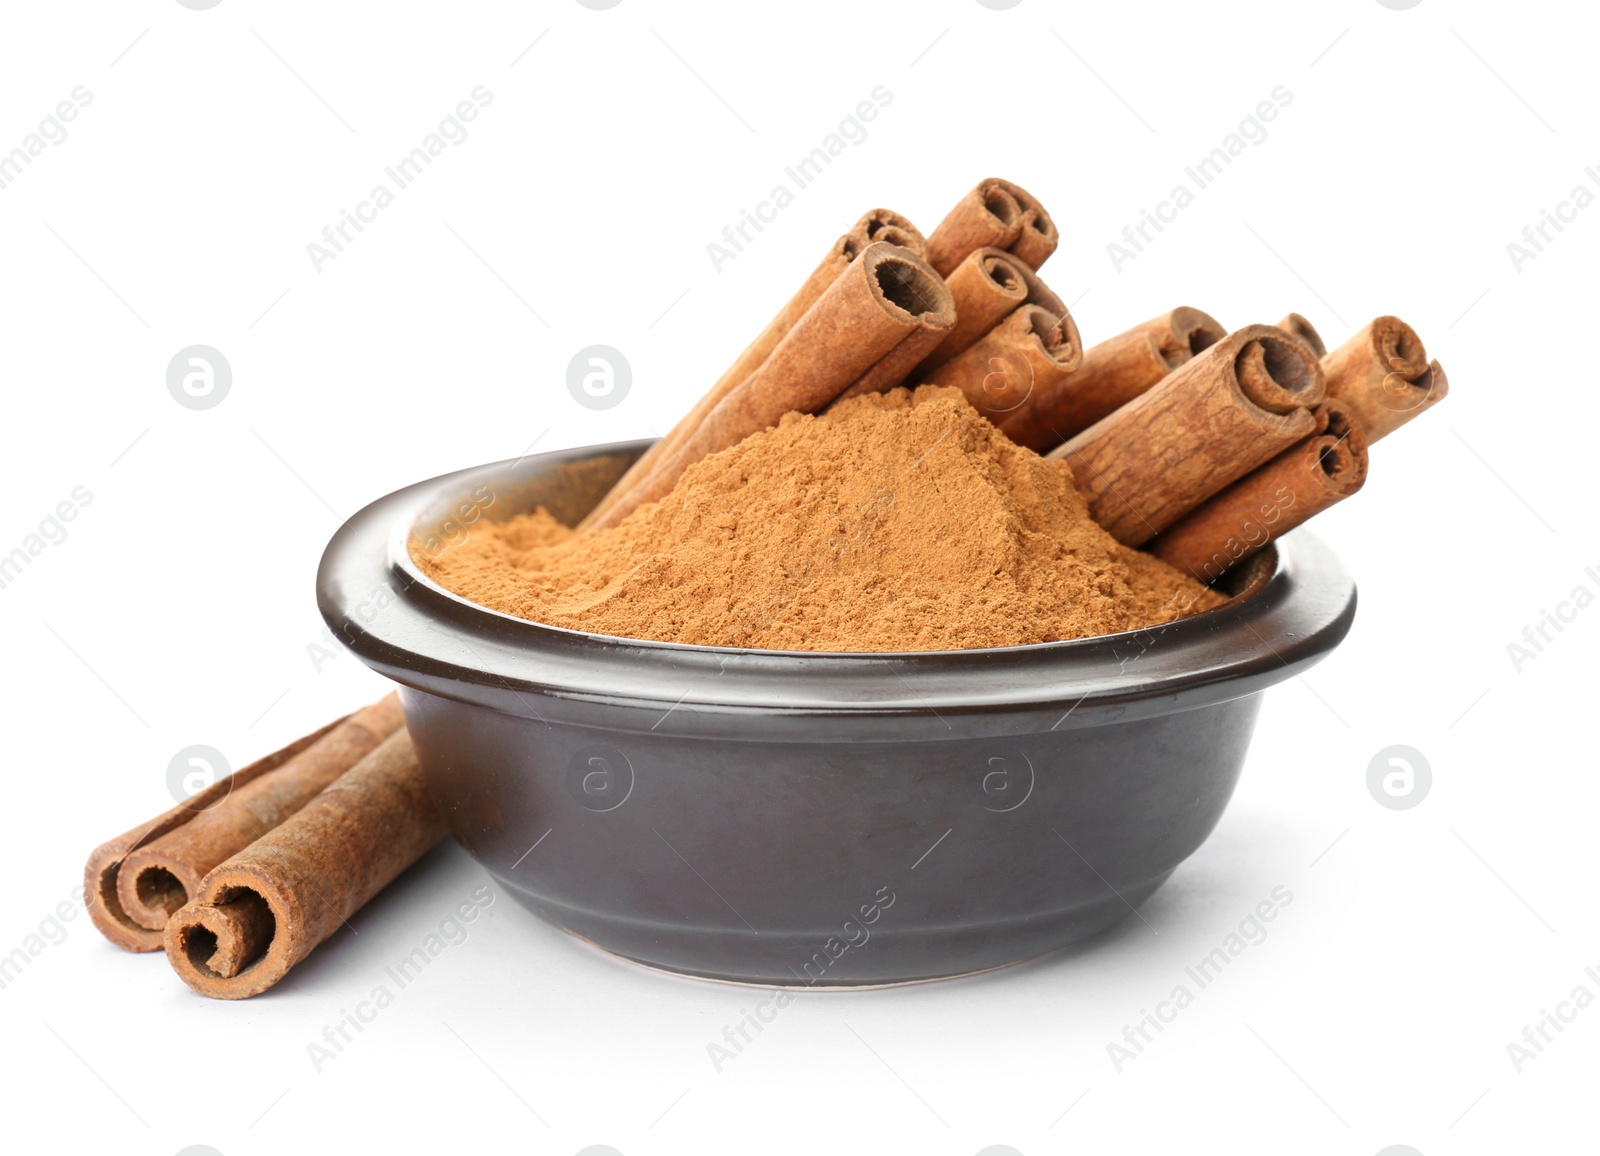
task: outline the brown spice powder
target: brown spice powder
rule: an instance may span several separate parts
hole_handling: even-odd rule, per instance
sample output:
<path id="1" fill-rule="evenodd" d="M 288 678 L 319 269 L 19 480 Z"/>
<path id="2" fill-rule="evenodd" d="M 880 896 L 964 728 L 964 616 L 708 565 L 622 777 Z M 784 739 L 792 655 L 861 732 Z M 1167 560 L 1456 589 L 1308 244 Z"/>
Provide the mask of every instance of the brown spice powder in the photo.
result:
<path id="1" fill-rule="evenodd" d="M 1090 519 L 1067 466 L 1017 446 L 972 408 L 957 389 L 928 387 L 855 397 L 818 416 L 798 414 L 692 466 L 669 495 L 609 529 L 578 535 L 542 510 L 478 526 L 467 541 L 419 566 L 437 583 L 477 603 L 535 621 L 587 632 L 694 644 L 797 650 L 886 651 L 993 647 L 1061 640 L 1146 627 L 1218 605 L 1223 597 L 1148 554 L 1122 546 Z"/>

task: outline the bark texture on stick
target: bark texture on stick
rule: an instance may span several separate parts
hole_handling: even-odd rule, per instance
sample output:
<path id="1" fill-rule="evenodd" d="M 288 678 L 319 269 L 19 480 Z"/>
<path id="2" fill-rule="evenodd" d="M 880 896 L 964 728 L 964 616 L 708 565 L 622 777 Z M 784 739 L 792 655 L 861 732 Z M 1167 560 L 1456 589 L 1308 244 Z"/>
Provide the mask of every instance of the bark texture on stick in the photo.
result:
<path id="1" fill-rule="evenodd" d="M 1422 341 L 1411 327 L 1395 316 L 1378 317 L 1321 360 L 1331 396 L 1343 402 L 1361 425 L 1369 443 L 1377 441 L 1448 396 L 1448 380 L 1438 361 L 1428 362 Z"/>
<path id="2" fill-rule="evenodd" d="M 213 998 L 242 999 L 269 989 L 389 883 L 443 837 L 446 829 L 428 792 L 409 735 L 402 728 L 294 816 L 208 873 L 196 898 L 173 915 L 165 931 L 164 944 L 170 964 L 191 988 Z"/>
<path id="3" fill-rule="evenodd" d="M 667 495 L 687 468 L 706 456 L 735 445 L 744 438 L 776 424 L 788 411 L 816 412 L 865 378 L 876 389 L 899 384 L 887 370 L 869 379 L 869 373 L 909 338 L 937 344 L 925 331 L 947 332 L 956 319 L 951 293 L 940 277 L 911 252 L 882 242 L 870 246 L 795 325 L 762 366 L 716 406 L 673 454 L 664 457 L 656 470 L 590 523 L 595 529 L 617 524 L 639 507 Z M 930 345 L 910 351 L 925 354 Z"/>
<path id="4" fill-rule="evenodd" d="M 1199 505 L 1147 544 L 1146 551 L 1208 583 L 1262 551 L 1267 545 L 1363 487 L 1368 471 L 1368 446 L 1359 425 L 1338 401 L 1326 400 L 1314 410 L 1317 431 Z"/>
<path id="5" fill-rule="evenodd" d="M 1272 326 L 1254 325 L 1238 330 L 1193 357 L 1152 388 L 1065 443 L 1048 456 L 1067 461 L 1095 519 L 1125 545 L 1143 544 L 1215 493 L 1311 433 L 1316 423 L 1307 407 L 1321 403 L 1326 385 L 1320 367 L 1305 345 Z"/>
<path id="6" fill-rule="evenodd" d="M 1212 316 L 1192 307 L 1179 307 L 1086 349 L 1081 366 L 1056 398 L 1049 414 L 1041 418 L 1040 428 L 1051 430 L 1054 441 L 1031 448 L 1047 449 L 1074 436 L 1155 386 L 1166 376 L 1223 338 L 1227 333 Z"/>

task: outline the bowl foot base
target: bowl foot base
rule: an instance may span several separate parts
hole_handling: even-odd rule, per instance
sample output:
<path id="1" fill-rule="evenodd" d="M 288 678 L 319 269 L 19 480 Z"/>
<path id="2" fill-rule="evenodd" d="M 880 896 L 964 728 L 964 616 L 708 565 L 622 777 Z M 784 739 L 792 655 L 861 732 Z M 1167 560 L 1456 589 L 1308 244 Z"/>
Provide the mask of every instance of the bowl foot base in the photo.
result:
<path id="1" fill-rule="evenodd" d="M 1021 967 L 1054 953 L 1047 952 L 1024 959 L 946 974 L 876 982 L 852 983 L 814 983 L 798 982 L 786 983 L 774 980 L 732 977 L 686 969 L 675 968 L 637 958 L 607 949 L 569 928 L 562 928 L 566 933 L 612 961 L 660 975 L 757 990 L 854 992 L 884 990 L 970 978 Z"/>
<path id="2" fill-rule="evenodd" d="M 958 926 L 911 920 L 909 909 L 897 927 L 885 918 L 865 943 L 825 954 L 819 945 L 830 942 L 826 931 L 772 928 L 753 933 L 662 920 L 626 919 L 553 901 L 532 891 L 525 882 L 494 876 L 512 898 L 548 923 L 616 960 L 665 974 L 774 990 L 871 990 L 978 975 L 1023 964 L 1060 951 L 1134 917 L 1135 910 L 1166 881 L 1171 871 L 1137 884 L 1121 883 L 1117 889 L 1067 907 Z"/>

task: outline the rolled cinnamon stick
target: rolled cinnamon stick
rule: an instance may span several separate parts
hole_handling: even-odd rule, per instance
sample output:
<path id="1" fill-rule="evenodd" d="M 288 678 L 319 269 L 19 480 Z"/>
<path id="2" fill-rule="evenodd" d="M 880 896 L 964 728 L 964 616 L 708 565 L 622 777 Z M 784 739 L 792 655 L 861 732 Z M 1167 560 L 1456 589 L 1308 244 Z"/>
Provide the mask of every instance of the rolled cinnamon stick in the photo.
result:
<path id="1" fill-rule="evenodd" d="M 729 394 L 706 416 L 677 452 L 663 458 L 657 469 L 589 524 L 595 529 L 617 524 L 638 507 L 664 497 L 690 465 L 778 422 L 786 412 L 815 412 L 858 383 L 905 340 L 927 329 L 945 333 L 955 321 L 953 299 L 941 278 L 910 251 L 881 242 L 870 245 L 788 333 L 761 367 Z"/>
<path id="2" fill-rule="evenodd" d="M 1308 319 L 1297 313 L 1290 313 L 1276 323 L 1276 327 L 1285 331 L 1305 342 L 1313 351 L 1319 359 L 1327 354 L 1326 344 L 1320 334 Z"/>
<path id="3" fill-rule="evenodd" d="M 1316 424 L 1308 408 L 1322 402 L 1326 385 L 1321 368 L 1307 346 L 1272 326 L 1252 325 L 1233 332 L 1178 367 L 1158 384 L 1047 455 L 1067 461 L 1096 521 L 1126 545 L 1141 545 L 1227 485 L 1312 433 Z"/>
<path id="4" fill-rule="evenodd" d="M 1082 357 L 1077 328 L 1069 314 L 1058 318 L 1037 305 L 1025 305 L 1015 310 L 979 342 L 934 370 L 920 375 L 921 382 L 958 387 L 978 411 L 1004 430 L 1003 421 L 1026 406 L 1035 395 L 1050 391 L 1075 371 Z"/>
<path id="5" fill-rule="evenodd" d="M 925 257 L 927 242 L 926 238 L 907 217 L 886 208 L 874 208 L 863 215 L 852 227 L 849 234 L 857 239 L 861 250 L 870 244 L 882 241 L 911 251 L 920 258 Z"/>
<path id="6" fill-rule="evenodd" d="M 1223 328 L 1212 316 L 1192 307 L 1179 307 L 1086 349 L 1081 366 L 1057 397 L 1047 419 L 1042 417 L 1036 428 L 1060 434 L 1054 445 L 1074 436 L 1156 385 L 1167 375 L 1226 336 Z"/>
<path id="7" fill-rule="evenodd" d="M 882 393 L 901 385 L 942 341 L 949 329 L 943 322 L 955 316 L 953 309 L 942 317 L 930 314 L 930 320 L 920 328 L 913 331 L 888 354 L 870 368 L 830 404 L 867 392 Z"/>
<path id="8" fill-rule="evenodd" d="M 1268 544 L 1360 489 L 1368 473 L 1368 445 L 1357 421 L 1337 400 L 1326 400 L 1313 411 L 1318 433 L 1301 441 L 1199 505 L 1150 541 L 1144 549 L 1207 584 L 1265 548 Z"/>
<path id="9" fill-rule="evenodd" d="M 187 823 L 198 812 L 210 808 L 247 783 L 282 766 L 336 728 L 350 716 L 345 716 L 205 787 L 166 812 L 97 847 L 88 858 L 85 869 L 84 893 L 87 910 L 94 925 L 111 943 L 135 953 L 162 950 L 162 931 L 145 928 L 131 920 L 123 909 L 116 889 L 124 857 L 131 851 Z"/>
<path id="10" fill-rule="evenodd" d="M 1411 327 L 1397 317 L 1384 315 L 1371 321 L 1341 346 L 1322 359 L 1330 396 L 1342 400 L 1360 424 L 1369 442 L 1376 442 L 1448 395 L 1448 381 L 1438 361 L 1428 362 L 1422 341 Z"/>
<path id="11" fill-rule="evenodd" d="M 1009 245 L 1009 251 L 1035 271 L 1053 254 L 1059 243 L 1059 232 L 1053 220 L 1040 202 L 1023 188 L 1009 181 L 997 181 L 1012 196 L 1021 208 L 1017 238 Z"/>
<path id="12" fill-rule="evenodd" d="M 116 883 L 116 896 L 123 916 L 139 927 L 159 933 L 175 911 L 195 895 L 204 874 L 287 819 L 403 725 L 403 714 L 396 694 L 392 693 L 350 716 L 270 772 L 241 783 L 234 781 L 230 790 L 204 809 L 198 809 L 191 798 L 187 820 L 128 849 L 122 857 Z"/>
<path id="13" fill-rule="evenodd" d="M 881 241 L 904 247 L 920 257 L 925 253 L 927 240 L 909 219 L 887 208 L 870 209 L 830 248 L 793 296 L 677 424 L 637 459 L 579 525 L 580 530 L 592 527 L 627 491 L 650 476 L 666 456 L 676 452 L 716 405 L 762 364 L 785 335 L 868 245 Z"/>
<path id="14" fill-rule="evenodd" d="M 946 277 L 956 312 L 956 322 L 921 367 L 922 375 L 974 345 L 1028 299 L 1030 288 L 1017 263 L 1004 249 L 981 248 L 973 251 Z"/>
<path id="15" fill-rule="evenodd" d="M 636 460 L 600 501 L 579 524 L 579 530 L 588 529 L 633 487 L 646 479 L 724 397 L 762 363 L 792 326 L 852 262 L 866 245 L 863 225 L 875 216 L 869 213 L 848 233 L 841 236 L 827 252 L 795 293 L 683 418 Z"/>
<path id="16" fill-rule="evenodd" d="M 927 238 L 926 261 L 942 276 L 948 276 L 973 250 L 988 247 L 1006 250 L 1016 242 L 1021 231 L 1023 212 L 1007 182 L 996 178 L 987 178 L 963 196 Z"/>
<path id="17" fill-rule="evenodd" d="M 682 428 L 692 429 L 728 393 L 759 367 L 793 326 L 868 245 L 882 241 L 907 249 L 920 257 L 926 250 L 926 239 L 908 218 L 890 209 L 876 208 L 866 213 L 837 241 L 802 285 L 762 332 L 721 376 L 674 432 Z"/>
<path id="18" fill-rule="evenodd" d="M 239 999 L 259 994 L 276 983 L 383 888 L 442 838 L 446 829 L 429 794 L 408 733 L 402 727 L 293 816 L 206 874 L 195 899 L 173 914 L 165 929 L 164 946 L 173 969 L 194 990 L 212 998 Z"/>

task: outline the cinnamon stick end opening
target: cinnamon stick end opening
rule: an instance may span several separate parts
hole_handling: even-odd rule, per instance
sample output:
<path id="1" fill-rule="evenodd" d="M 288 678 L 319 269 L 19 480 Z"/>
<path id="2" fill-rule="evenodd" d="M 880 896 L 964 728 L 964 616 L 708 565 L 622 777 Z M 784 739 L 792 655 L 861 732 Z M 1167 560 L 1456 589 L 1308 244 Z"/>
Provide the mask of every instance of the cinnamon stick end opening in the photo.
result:
<path id="1" fill-rule="evenodd" d="M 270 987 L 287 971 L 282 950 L 273 950 L 278 941 L 278 919 L 269 900 L 249 886 L 231 886 L 221 889 L 214 904 L 194 902 L 184 907 L 169 920 L 164 943 L 173 969 L 191 988 L 209 997 L 230 999 L 247 998 Z"/>
<path id="2" fill-rule="evenodd" d="M 871 263 L 869 270 L 884 300 L 913 317 L 934 319 L 949 314 L 947 325 L 954 322 L 954 305 L 950 289 L 937 274 L 908 251 L 887 245 L 876 246 L 865 256 Z"/>
<path id="3" fill-rule="evenodd" d="M 140 952 L 159 951 L 162 947 L 162 932 L 137 925 L 123 909 L 117 890 L 125 847 L 118 842 L 97 848 L 85 866 L 85 903 L 92 921 L 96 927 L 110 942 L 129 951 Z"/>
<path id="4" fill-rule="evenodd" d="M 132 922 L 159 935 L 173 914 L 189 902 L 198 889 L 199 879 L 178 857 L 164 854 L 159 848 L 146 846 L 130 853 L 121 863 L 117 887 L 121 909 Z"/>
<path id="5" fill-rule="evenodd" d="M 882 241 L 908 249 L 919 257 L 924 256 L 926 249 L 926 238 L 908 218 L 897 212 L 884 208 L 875 208 L 864 214 L 847 235 L 858 242 L 854 251 L 848 254 L 853 258 L 859 250 L 869 244 Z"/>
<path id="6" fill-rule="evenodd" d="M 1429 370 L 1426 354 L 1420 338 L 1412 327 L 1397 317 L 1385 314 L 1372 322 L 1372 338 L 1375 352 L 1384 368 L 1409 380 L 1417 379 Z"/>
<path id="7" fill-rule="evenodd" d="M 985 209 L 1008 228 L 1017 223 L 1022 211 L 1017 199 L 994 178 L 982 183 L 978 189 Z"/>
<path id="8" fill-rule="evenodd" d="M 981 258 L 980 267 L 987 279 L 1006 294 L 1021 300 L 1027 292 L 1026 282 L 1013 263 L 1000 255 L 988 253 Z"/>
<path id="9" fill-rule="evenodd" d="M 1170 337 L 1156 342 L 1162 357 L 1170 369 L 1175 369 L 1226 337 L 1228 332 L 1210 315 L 1194 307 L 1180 306 L 1169 315 Z"/>
<path id="10" fill-rule="evenodd" d="M 141 904 L 150 909 L 164 911 L 168 918 L 187 903 L 189 897 L 187 891 L 177 877 L 164 867 L 150 866 L 139 872 L 134 882 L 135 890 Z"/>
<path id="11" fill-rule="evenodd" d="M 1280 328 L 1306 343 L 1320 360 L 1328 354 L 1326 343 L 1314 325 L 1303 315 L 1296 313 L 1289 313 L 1276 324 Z"/>
<path id="12" fill-rule="evenodd" d="M 1278 331 L 1275 337 L 1271 327 L 1253 326 L 1243 332 L 1244 340 L 1235 360 L 1235 370 L 1241 389 L 1249 399 L 1270 412 L 1284 414 L 1319 403 L 1323 398 L 1326 386 L 1323 372 L 1308 347 Z"/>

